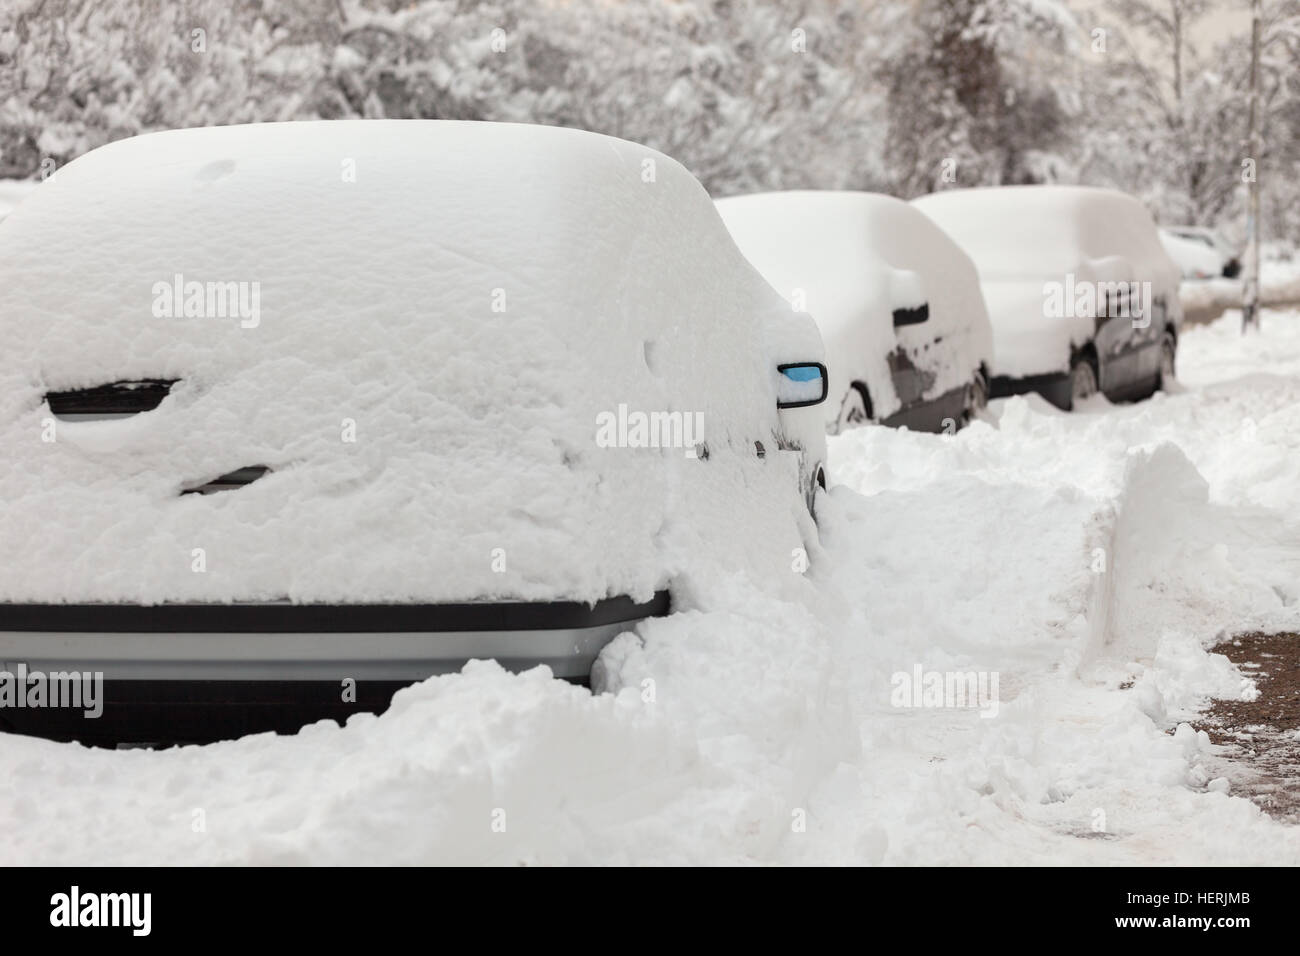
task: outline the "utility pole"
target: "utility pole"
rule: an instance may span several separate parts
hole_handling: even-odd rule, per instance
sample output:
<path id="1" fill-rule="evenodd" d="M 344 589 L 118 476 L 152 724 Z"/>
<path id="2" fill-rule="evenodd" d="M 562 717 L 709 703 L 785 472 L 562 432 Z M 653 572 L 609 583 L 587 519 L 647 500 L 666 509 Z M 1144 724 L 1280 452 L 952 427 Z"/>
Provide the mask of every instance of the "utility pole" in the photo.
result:
<path id="1" fill-rule="evenodd" d="M 1260 140 L 1259 117 L 1260 83 L 1259 77 L 1262 16 L 1261 11 L 1261 0 L 1252 0 L 1252 30 L 1247 154 L 1249 177 L 1247 184 L 1247 242 L 1244 258 L 1243 278 L 1242 333 L 1259 329 L 1259 191 Z"/>

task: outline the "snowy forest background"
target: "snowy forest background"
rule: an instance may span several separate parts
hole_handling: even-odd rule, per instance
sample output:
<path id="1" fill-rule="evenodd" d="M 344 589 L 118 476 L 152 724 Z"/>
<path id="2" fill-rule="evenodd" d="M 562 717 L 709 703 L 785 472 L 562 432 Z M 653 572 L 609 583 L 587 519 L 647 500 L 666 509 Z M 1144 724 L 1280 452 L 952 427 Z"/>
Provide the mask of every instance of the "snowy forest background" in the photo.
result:
<path id="1" fill-rule="evenodd" d="M 103 143 L 154 129 L 309 118 L 414 117 L 517 121 L 581 127 L 645 143 L 681 160 L 716 196 L 777 188 L 853 188 L 911 197 L 950 185 L 1072 181 L 1114 186 L 1142 197 L 1162 222 L 1221 224 L 1231 235 L 1242 235 L 1249 43 L 1246 35 L 1192 43 L 1191 31 L 1216 9 L 1245 0 L 797 0 L 781 3 L 756 0 L 247 0 L 4 0 L 0 5 L 0 178 L 33 178 Z M 1262 73 L 1264 147 L 1258 159 L 1264 238 L 1300 236 L 1300 0 L 1264 0 L 1268 42 Z"/>

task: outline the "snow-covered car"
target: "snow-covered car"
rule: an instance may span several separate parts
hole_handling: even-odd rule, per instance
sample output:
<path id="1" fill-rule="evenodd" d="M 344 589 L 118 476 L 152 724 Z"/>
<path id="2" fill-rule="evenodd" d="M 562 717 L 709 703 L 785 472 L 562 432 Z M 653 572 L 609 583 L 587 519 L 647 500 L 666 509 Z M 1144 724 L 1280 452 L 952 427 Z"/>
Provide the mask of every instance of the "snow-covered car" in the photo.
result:
<path id="1" fill-rule="evenodd" d="M 905 202 L 889 196 L 861 192 L 793 191 L 748 195 L 717 200 L 717 208 L 741 251 L 796 311 L 812 314 L 826 344 L 830 399 L 823 408 L 829 432 L 869 421 L 931 432 L 956 429 L 985 405 L 993 339 L 975 267 L 959 247 L 925 216 Z"/>
<path id="2" fill-rule="evenodd" d="M 1182 237 L 1162 228 L 1159 232 L 1162 245 L 1169 256 L 1178 266 L 1184 279 L 1204 280 L 1221 276 L 1225 271 L 1225 264 L 1221 255 L 1211 244 Z"/>
<path id="3" fill-rule="evenodd" d="M 39 183 L 26 180 L 0 180 L 0 221 L 2 221 L 19 203 L 37 187 Z"/>
<path id="4" fill-rule="evenodd" d="M 1239 275 L 1241 268 L 1240 250 L 1220 231 L 1212 228 L 1192 226 L 1171 226 L 1164 229 L 1168 233 L 1214 251 L 1221 264 L 1220 272 L 1224 277 L 1233 278 Z"/>
<path id="5" fill-rule="evenodd" d="M 1182 309 L 1179 297 L 1180 271 L 1162 247 L 1154 222 L 1138 200 L 1114 190 L 1072 186 L 1013 186 L 949 190 L 912 200 L 968 253 L 978 270 L 994 336 L 991 396 L 998 397 L 1036 391 L 1063 410 L 1099 391 L 1113 400 L 1141 398 L 1173 380 Z"/>
<path id="6" fill-rule="evenodd" d="M 395 688 L 488 657 L 513 670 L 546 663 L 557 676 L 583 680 L 602 646 L 639 620 L 668 612 L 675 580 L 707 551 L 736 572 L 773 567 L 788 575 L 791 550 L 816 540 L 811 508 L 825 472 L 823 348 L 813 321 L 791 322 L 788 307 L 736 250 L 704 189 L 675 161 L 636 144 L 575 130 L 479 122 L 357 121 L 270 124 L 164 132 L 116 142 L 75 160 L 13 211 L 0 233 L 0 662 L 32 672 L 102 673 L 109 703 L 99 721 L 38 710 L 0 711 L 9 726 L 80 739 L 162 736 L 198 740 L 258 729 L 296 729 L 304 719 L 383 709 Z M 214 704 L 231 720 L 210 725 Z"/>

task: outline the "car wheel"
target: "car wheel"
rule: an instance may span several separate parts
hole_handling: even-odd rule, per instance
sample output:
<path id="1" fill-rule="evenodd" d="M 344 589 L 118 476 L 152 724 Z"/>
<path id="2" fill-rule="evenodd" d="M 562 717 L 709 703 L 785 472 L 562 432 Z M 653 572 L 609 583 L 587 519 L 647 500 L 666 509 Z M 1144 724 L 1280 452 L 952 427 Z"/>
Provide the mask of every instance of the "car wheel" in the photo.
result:
<path id="1" fill-rule="evenodd" d="M 1161 342 L 1158 390 L 1168 390 L 1168 386 L 1176 382 L 1175 368 L 1176 364 L 1176 341 L 1172 335 L 1166 334 Z"/>
<path id="2" fill-rule="evenodd" d="M 870 399 L 865 387 L 859 383 L 853 383 L 849 389 L 842 403 L 836 426 L 837 432 L 864 424 L 870 421 L 872 415 Z"/>
<path id="3" fill-rule="evenodd" d="M 1071 407 L 1076 403 L 1090 398 L 1098 392 L 1098 379 L 1096 367 L 1091 359 L 1086 356 L 1080 356 L 1073 363 L 1070 374 L 1071 398 Z"/>
<path id="4" fill-rule="evenodd" d="M 815 500 L 818 490 L 827 490 L 827 481 L 823 465 L 819 463 L 812 471 L 804 489 L 805 503 L 809 514 L 816 520 Z"/>
<path id="5" fill-rule="evenodd" d="M 983 373 L 978 370 L 966 389 L 962 418 L 962 425 L 970 424 L 987 406 L 988 400 L 988 385 Z"/>

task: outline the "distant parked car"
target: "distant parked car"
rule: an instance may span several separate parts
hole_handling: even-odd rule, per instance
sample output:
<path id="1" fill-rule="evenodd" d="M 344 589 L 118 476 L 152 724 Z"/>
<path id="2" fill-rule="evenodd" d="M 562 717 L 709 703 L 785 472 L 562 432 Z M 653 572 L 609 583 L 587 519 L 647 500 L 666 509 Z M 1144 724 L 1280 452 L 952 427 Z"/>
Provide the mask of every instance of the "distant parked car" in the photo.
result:
<path id="1" fill-rule="evenodd" d="M 267 124 L 163 132 L 119 141 L 78 158 L 18 206 L 0 234 L 0 662 L 48 673 L 103 672 L 109 703 L 98 720 L 49 709 L 0 710 L 0 726 L 81 740 L 206 739 L 254 730 L 294 730 L 305 720 L 383 709 L 397 687 L 488 657 L 513 670 L 547 664 L 558 677 L 585 679 L 601 647 L 643 618 L 668 613 L 674 578 L 704 551 L 736 572 L 765 562 L 784 573 L 794 549 L 817 537 L 811 513 L 825 462 L 823 347 L 812 319 L 797 320 L 733 245 L 702 186 L 676 162 L 640 145 L 577 130 L 480 122 L 358 121 Z"/>
<path id="2" fill-rule="evenodd" d="M 1183 279 L 1201 280 L 1221 277 L 1224 273 L 1224 262 L 1219 252 L 1212 246 L 1195 240 L 1184 238 L 1162 228 L 1159 233 L 1162 244 L 1170 257 L 1180 268 Z"/>
<path id="3" fill-rule="evenodd" d="M 716 207 L 740 248 L 764 277 L 798 310 L 812 314 L 826 343 L 830 398 L 824 409 L 829 432 L 871 421 L 933 432 L 956 429 L 986 405 L 992 335 L 975 268 L 958 246 L 918 210 L 896 198 L 871 193 L 795 191 L 749 195 L 719 200 Z"/>
<path id="4" fill-rule="evenodd" d="M 1221 262 L 1221 274 L 1228 278 L 1235 278 L 1241 271 L 1240 249 L 1218 230 L 1204 227 L 1188 226 L 1171 226 L 1165 230 L 1175 236 L 1213 250 Z"/>
<path id="5" fill-rule="evenodd" d="M 978 269 L 993 328 L 994 352 L 991 392 L 994 397 L 1036 391 L 1064 410 L 1099 391 L 1113 400 L 1140 398 L 1173 381 L 1182 310 L 1178 294 L 1180 272 L 1163 248 L 1150 215 L 1135 198 L 1112 190 L 1059 186 L 1019 186 L 944 191 L 912 201 L 961 245 Z"/>

